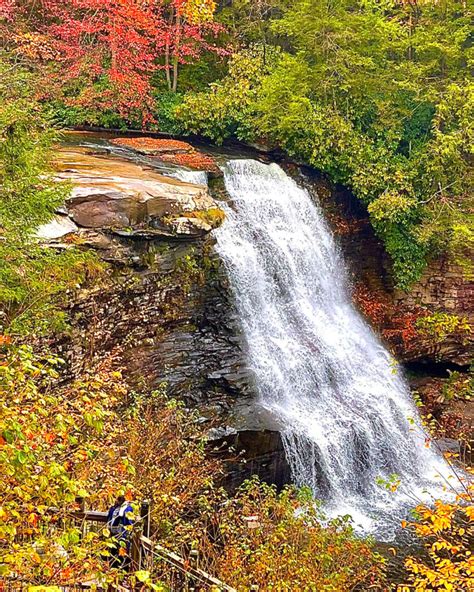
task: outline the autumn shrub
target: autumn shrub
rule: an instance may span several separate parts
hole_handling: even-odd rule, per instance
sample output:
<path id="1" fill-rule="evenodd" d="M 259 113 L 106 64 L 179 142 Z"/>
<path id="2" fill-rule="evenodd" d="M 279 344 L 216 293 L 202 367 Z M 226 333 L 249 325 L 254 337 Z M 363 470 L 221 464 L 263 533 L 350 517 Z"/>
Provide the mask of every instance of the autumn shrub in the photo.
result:
<path id="1" fill-rule="evenodd" d="M 430 315 L 425 316 L 417 320 L 416 324 L 417 328 L 421 334 L 430 337 L 435 343 L 439 343 L 443 341 L 449 336 L 454 334 L 461 335 L 468 335 L 473 332 L 467 319 L 459 316 L 441 312 L 437 312 Z"/>
<path id="2" fill-rule="evenodd" d="M 119 373 L 113 370 L 113 360 L 105 360 L 91 372 L 66 387 L 59 387 L 58 381 L 62 360 L 53 356 L 46 357 L 35 355 L 30 346 L 13 344 L 9 338 L 3 337 L 1 349 L 2 359 L 0 366 L 0 469 L 2 476 L 0 487 L 0 576 L 23 584 L 62 585 L 115 575 L 107 563 L 108 539 L 99 532 L 83 532 L 81 525 L 71 514 L 78 509 L 76 498 L 85 498 L 91 506 L 104 509 L 119 489 L 125 487 L 132 473 L 124 450 L 119 451 L 115 434 L 118 425 L 114 420 L 114 409 L 125 391 Z"/>
<path id="3" fill-rule="evenodd" d="M 223 223 L 225 219 L 225 215 L 224 211 L 219 208 L 210 208 L 206 210 L 197 210 L 190 212 L 186 212 L 186 217 L 193 218 L 197 218 L 202 220 L 208 224 L 213 228 L 217 228 Z"/>
<path id="4" fill-rule="evenodd" d="M 206 538 L 197 542 L 203 556 L 207 557 L 210 565 L 220 578 L 240 591 L 249 590 L 253 584 L 260 590 L 294 591 L 343 592 L 350 590 L 385 590 L 383 571 L 384 560 L 373 550 L 371 543 L 356 537 L 346 517 L 327 522 L 309 490 L 299 490 L 289 487 L 278 493 L 274 486 L 266 485 L 255 477 L 242 485 L 234 497 L 219 505 Z"/>
<path id="5" fill-rule="evenodd" d="M 426 558 L 411 556 L 406 559 L 405 566 L 407 573 L 406 582 L 397 588 L 398 592 L 471 592 L 474 588 L 474 483 L 464 483 L 462 493 L 458 494 L 455 500 L 450 502 L 437 500 L 432 507 L 421 505 L 416 508 L 416 520 L 403 526 L 411 529 L 423 543 L 426 549 Z"/>
<path id="6" fill-rule="evenodd" d="M 223 470 L 220 464 L 206 455 L 204 431 L 198 421 L 198 414 L 185 408 L 183 404 L 166 396 L 166 385 L 162 385 L 159 389 L 149 395 L 135 395 L 131 405 L 125 413 L 122 429 L 122 444 L 127 450 L 127 455 L 135 466 L 134 487 L 144 499 L 150 499 L 152 506 L 152 536 L 176 550 L 184 552 L 192 547 L 194 539 L 199 536 L 199 524 L 202 518 L 199 514 L 202 500 L 213 496 L 216 480 Z"/>

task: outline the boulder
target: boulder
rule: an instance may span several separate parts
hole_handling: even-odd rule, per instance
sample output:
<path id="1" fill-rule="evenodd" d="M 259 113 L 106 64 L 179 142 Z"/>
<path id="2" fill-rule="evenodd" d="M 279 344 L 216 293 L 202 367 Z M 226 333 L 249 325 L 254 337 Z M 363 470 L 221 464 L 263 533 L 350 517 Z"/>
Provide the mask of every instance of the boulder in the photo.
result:
<path id="1" fill-rule="evenodd" d="M 181 216 L 174 219 L 168 224 L 177 235 L 186 235 L 194 237 L 203 236 L 212 230 L 212 227 L 206 222 L 198 218 L 193 218 Z"/>
<path id="2" fill-rule="evenodd" d="M 67 216 L 57 215 L 48 223 L 38 227 L 35 234 L 37 238 L 43 241 L 58 239 L 68 234 L 76 232 L 78 229 L 77 225 Z"/>
<path id="3" fill-rule="evenodd" d="M 86 228 L 103 229 L 107 228 L 116 229 L 145 228 L 170 215 L 176 219 L 187 212 L 194 212 L 217 208 L 217 204 L 208 193 L 207 187 L 182 181 L 161 175 L 152 170 L 146 169 L 135 163 L 126 161 L 110 155 L 90 155 L 84 148 L 77 147 L 60 150 L 57 162 L 58 178 L 74 183 L 71 195 L 66 204 L 70 216 L 75 223 Z M 175 230 L 179 234 L 181 227 L 185 234 L 190 234 L 192 226 L 201 233 L 210 231 L 204 224 L 199 223 L 177 225 Z"/>

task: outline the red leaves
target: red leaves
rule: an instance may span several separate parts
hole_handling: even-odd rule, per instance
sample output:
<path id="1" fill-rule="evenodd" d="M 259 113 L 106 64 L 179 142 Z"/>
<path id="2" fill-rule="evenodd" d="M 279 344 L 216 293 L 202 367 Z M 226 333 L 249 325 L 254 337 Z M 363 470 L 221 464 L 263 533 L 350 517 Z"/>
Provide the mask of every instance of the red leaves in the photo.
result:
<path id="1" fill-rule="evenodd" d="M 397 306 L 391 303 L 387 295 L 378 290 L 371 290 L 362 284 L 358 284 L 353 291 L 353 298 L 356 304 L 364 315 L 370 322 L 393 347 L 396 353 L 405 353 L 415 347 L 420 336 L 417 330 L 416 323 L 419 318 L 427 314 L 426 310 L 419 307 L 410 309 Z"/>
<path id="2" fill-rule="evenodd" d="M 363 313 L 371 322 L 375 327 L 379 327 L 385 319 L 388 313 L 388 300 L 376 292 L 369 290 L 364 284 L 358 284 L 353 291 L 353 296 L 354 300 Z"/>
<path id="3" fill-rule="evenodd" d="M 112 109 L 126 118 L 142 117 L 144 123 L 152 119 L 153 106 L 150 79 L 153 74 L 166 68 L 168 72 L 178 64 L 197 59 L 204 50 L 223 53 L 209 41 L 206 36 L 216 36 L 223 28 L 212 21 L 214 3 L 196 2 L 192 0 L 150 0 L 146 2 L 139 0 L 42 0 L 38 3 L 30 0 L 22 4 L 22 10 L 11 0 L 0 0 L 0 18 L 11 20 L 10 32 L 7 36 L 21 54 L 33 61 L 49 61 L 52 66 L 47 75 L 52 79 L 45 86 L 49 95 L 56 86 L 66 95 L 68 104 L 97 109 Z M 27 31 L 20 40 L 14 30 L 25 30 L 23 14 L 28 14 Z M 199 13 L 208 5 L 205 19 Z M 55 67 L 59 61 L 62 67 Z"/>
<path id="4" fill-rule="evenodd" d="M 170 153 L 183 152 L 193 152 L 194 148 L 188 143 L 183 141 L 163 139 L 156 139 L 148 137 L 138 137 L 134 138 L 119 138 L 111 140 L 114 144 L 131 148 L 141 151 L 155 153 Z"/>
<path id="5" fill-rule="evenodd" d="M 4 19 L 7 21 L 11 21 L 13 18 L 14 12 L 16 9 L 16 4 L 15 0 L 0 0 L 0 20 Z"/>
<path id="6" fill-rule="evenodd" d="M 219 172 L 219 169 L 215 161 L 211 156 L 195 151 L 196 152 L 181 154 L 164 154 L 159 157 L 163 160 L 175 164 L 185 166 L 195 170 L 209 171 L 214 172 Z"/>

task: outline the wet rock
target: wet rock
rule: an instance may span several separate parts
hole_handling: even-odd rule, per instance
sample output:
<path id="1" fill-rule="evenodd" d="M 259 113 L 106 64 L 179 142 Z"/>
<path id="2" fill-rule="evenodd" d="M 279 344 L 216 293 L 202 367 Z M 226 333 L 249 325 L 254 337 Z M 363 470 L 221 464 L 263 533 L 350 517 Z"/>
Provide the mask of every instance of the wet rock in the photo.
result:
<path id="1" fill-rule="evenodd" d="M 442 453 L 460 454 L 460 443 L 458 440 L 450 438 L 440 438 L 435 441 L 436 448 Z"/>
<path id="2" fill-rule="evenodd" d="M 198 218 L 178 217 L 170 222 L 168 226 L 172 229 L 174 234 L 178 236 L 183 235 L 197 237 L 203 236 L 212 230 L 212 226 L 211 226 L 203 220 Z"/>
<path id="3" fill-rule="evenodd" d="M 291 482 L 291 473 L 289 464 L 286 457 L 280 432 L 268 430 L 242 430 L 235 433 L 229 433 L 219 439 L 213 439 L 209 444 L 210 454 L 223 458 L 226 468 L 226 473 L 223 479 L 223 484 L 228 490 L 233 491 L 244 481 L 254 475 L 258 475 L 260 479 L 270 484 L 274 484 L 280 489 Z"/>
<path id="4" fill-rule="evenodd" d="M 214 443 L 212 442 L 218 443 L 222 441 L 223 439 L 231 437 L 234 438 L 238 433 L 236 429 L 230 426 L 220 426 L 222 427 L 213 428 L 208 432 L 207 436 L 209 443 Z"/>

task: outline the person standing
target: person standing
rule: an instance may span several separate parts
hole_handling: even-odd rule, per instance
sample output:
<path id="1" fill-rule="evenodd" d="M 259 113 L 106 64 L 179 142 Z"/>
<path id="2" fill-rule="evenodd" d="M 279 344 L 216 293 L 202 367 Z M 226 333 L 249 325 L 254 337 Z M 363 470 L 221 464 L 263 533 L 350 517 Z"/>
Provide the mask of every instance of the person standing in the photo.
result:
<path id="1" fill-rule="evenodd" d="M 107 519 L 107 526 L 114 540 L 114 546 L 111 550 L 111 565 L 114 567 L 121 567 L 128 570 L 130 563 L 130 552 L 132 528 L 134 522 L 133 509 L 129 501 L 123 495 L 119 495 L 114 503 L 109 509 Z"/>

